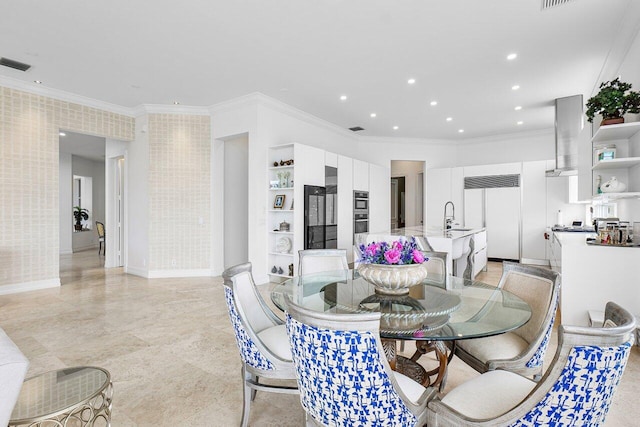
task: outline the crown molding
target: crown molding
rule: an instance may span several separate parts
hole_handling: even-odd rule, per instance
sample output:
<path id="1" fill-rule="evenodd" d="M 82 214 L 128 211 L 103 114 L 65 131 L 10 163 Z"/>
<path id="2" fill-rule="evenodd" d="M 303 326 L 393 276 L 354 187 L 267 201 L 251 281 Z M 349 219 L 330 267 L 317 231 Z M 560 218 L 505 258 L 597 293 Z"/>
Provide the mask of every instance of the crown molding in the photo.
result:
<path id="1" fill-rule="evenodd" d="M 64 91 L 47 87 L 43 85 L 16 79 L 4 76 L 0 76 L 0 86 L 51 98 L 58 100 L 77 104 L 131 117 L 134 117 L 134 109 L 90 98 Z"/>
<path id="2" fill-rule="evenodd" d="M 549 136 L 554 137 L 554 128 L 542 128 L 542 129 L 504 134 L 499 134 L 455 141 L 459 145 L 480 144 L 478 143 L 494 142 L 508 140 L 517 140 L 525 138 L 543 136 Z"/>
<path id="3" fill-rule="evenodd" d="M 208 110 L 213 114 L 231 111 L 245 107 L 256 106 L 263 106 L 275 111 L 282 113 L 296 119 L 338 134 L 344 137 L 350 138 L 357 141 L 361 138 L 352 132 L 337 125 L 306 112 L 276 99 L 258 92 L 254 92 L 234 99 L 213 105 Z"/>
<path id="4" fill-rule="evenodd" d="M 142 104 L 132 109 L 135 118 L 141 116 L 148 114 L 165 114 L 204 115 L 209 116 L 210 112 L 209 107 L 205 107 L 181 105 L 148 104 Z"/>
<path id="5" fill-rule="evenodd" d="M 449 146 L 456 143 L 456 140 L 442 139 L 419 138 L 405 137 L 388 137 L 366 136 L 358 136 L 361 143 L 382 143 L 387 144 L 391 143 L 406 144 L 420 144 L 432 146 Z"/>

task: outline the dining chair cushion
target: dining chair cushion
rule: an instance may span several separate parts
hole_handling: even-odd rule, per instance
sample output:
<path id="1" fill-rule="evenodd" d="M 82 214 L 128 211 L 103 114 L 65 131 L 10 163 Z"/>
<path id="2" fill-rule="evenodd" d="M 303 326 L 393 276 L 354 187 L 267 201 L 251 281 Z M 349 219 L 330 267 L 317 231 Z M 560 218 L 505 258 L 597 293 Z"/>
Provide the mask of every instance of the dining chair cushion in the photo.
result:
<path id="1" fill-rule="evenodd" d="M 393 370 L 393 374 L 398 385 L 404 394 L 409 400 L 415 404 L 417 404 L 418 400 L 424 393 L 426 389 L 421 385 L 414 380 L 398 372 L 394 371 Z"/>
<path id="2" fill-rule="evenodd" d="M 292 357 L 291 350 L 286 330 L 286 326 L 283 324 L 268 328 L 256 334 L 260 340 L 273 354 L 282 359 L 288 361 L 292 361 Z"/>
<path id="3" fill-rule="evenodd" d="M 456 345 L 469 353 L 473 354 L 475 358 L 485 363 L 489 360 L 498 359 L 510 359 L 515 357 L 527 349 L 528 344 L 523 338 L 512 332 L 499 335 L 483 338 L 464 340 L 457 341 Z"/>
<path id="4" fill-rule="evenodd" d="M 535 382 L 518 374 L 502 370 L 496 370 L 487 372 L 455 388 L 442 399 L 443 403 L 467 417 L 477 419 L 491 419 L 508 412 L 524 399 L 536 386 Z"/>

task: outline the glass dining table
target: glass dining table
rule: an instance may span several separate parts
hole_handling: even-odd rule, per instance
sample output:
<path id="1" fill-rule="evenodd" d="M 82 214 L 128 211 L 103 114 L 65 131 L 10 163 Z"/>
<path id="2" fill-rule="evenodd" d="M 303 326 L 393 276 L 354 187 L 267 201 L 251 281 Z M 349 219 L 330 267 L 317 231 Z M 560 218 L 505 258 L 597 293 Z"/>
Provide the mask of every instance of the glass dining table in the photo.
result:
<path id="1" fill-rule="evenodd" d="M 457 340 L 487 337 L 511 331 L 525 324 L 531 316 L 531 308 L 526 302 L 510 292 L 478 281 L 452 276 L 440 276 L 431 274 L 420 284 L 409 289 L 408 295 L 395 296 L 376 293 L 375 287 L 359 276 L 357 270 L 332 271 L 295 277 L 275 286 L 271 292 L 271 301 L 282 310 L 286 310 L 286 296 L 307 309 L 337 314 L 375 312 L 381 312 L 380 334 L 386 357 L 392 368 L 410 377 L 425 386 L 441 386 L 446 375 L 446 370 Z M 411 340 L 416 342 L 416 352 L 409 358 L 397 354 L 396 345 L 397 340 Z M 416 362 L 422 355 L 431 352 L 435 353 L 438 363 L 434 369 L 428 371 Z"/>

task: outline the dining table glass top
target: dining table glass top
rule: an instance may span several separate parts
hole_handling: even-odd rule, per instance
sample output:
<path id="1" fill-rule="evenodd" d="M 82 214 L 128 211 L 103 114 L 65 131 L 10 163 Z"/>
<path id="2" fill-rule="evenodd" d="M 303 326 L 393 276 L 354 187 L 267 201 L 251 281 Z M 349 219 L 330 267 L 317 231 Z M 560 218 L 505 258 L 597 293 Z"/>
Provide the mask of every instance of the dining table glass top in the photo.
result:
<path id="1" fill-rule="evenodd" d="M 275 286 L 271 293 L 272 302 L 281 310 L 285 311 L 287 298 L 308 309 L 336 314 L 347 313 L 381 312 L 380 335 L 385 338 L 416 340 L 456 340 L 492 336 L 513 330 L 525 324 L 531 316 L 531 308 L 526 302 L 508 291 L 477 281 L 451 276 L 439 276 L 431 273 L 420 285 L 413 286 L 405 296 L 393 296 L 375 293 L 375 287 L 363 279 L 356 270 L 333 271 L 295 277 Z"/>

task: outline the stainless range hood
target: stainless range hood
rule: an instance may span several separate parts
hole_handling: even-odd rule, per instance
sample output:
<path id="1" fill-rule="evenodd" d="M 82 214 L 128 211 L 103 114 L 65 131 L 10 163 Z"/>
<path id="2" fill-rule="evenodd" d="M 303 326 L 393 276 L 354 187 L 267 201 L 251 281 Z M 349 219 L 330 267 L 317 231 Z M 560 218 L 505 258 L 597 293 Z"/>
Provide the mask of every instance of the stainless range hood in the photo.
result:
<path id="1" fill-rule="evenodd" d="M 546 171 L 546 176 L 551 177 L 577 175 L 578 161 L 578 136 L 584 127 L 583 100 L 583 95 L 575 95 L 572 96 L 555 99 L 555 135 L 556 167 L 552 170 Z"/>

